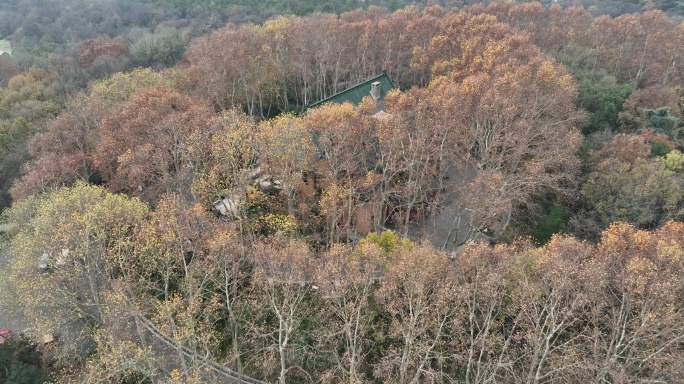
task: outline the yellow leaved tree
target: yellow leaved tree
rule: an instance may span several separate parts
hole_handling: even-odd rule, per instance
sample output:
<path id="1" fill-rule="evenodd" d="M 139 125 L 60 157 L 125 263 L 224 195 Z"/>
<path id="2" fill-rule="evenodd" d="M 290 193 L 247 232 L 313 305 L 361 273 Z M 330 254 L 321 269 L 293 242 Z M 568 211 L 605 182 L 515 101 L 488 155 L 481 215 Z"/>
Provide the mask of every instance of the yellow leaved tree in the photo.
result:
<path id="1" fill-rule="evenodd" d="M 6 218 L 16 226 L 9 240 L 10 266 L 9 280 L 16 297 L 9 305 L 24 312 L 32 336 L 38 339 L 46 335 L 55 335 L 59 337 L 56 358 L 83 357 L 84 351 L 94 347 L 94 333 L 107 323 L 107 293 L 113 290 L 114 281 L 120 277 L 121 266 L 127 263 L 129 245 L 135 228 L 143 222 L 149 208 L 139 200 L 109 193 L 104 188 L 78 183 L 73 187 L 59 189 L 41 196 L 27 199 L 17 204 L 6 213 Z"/>

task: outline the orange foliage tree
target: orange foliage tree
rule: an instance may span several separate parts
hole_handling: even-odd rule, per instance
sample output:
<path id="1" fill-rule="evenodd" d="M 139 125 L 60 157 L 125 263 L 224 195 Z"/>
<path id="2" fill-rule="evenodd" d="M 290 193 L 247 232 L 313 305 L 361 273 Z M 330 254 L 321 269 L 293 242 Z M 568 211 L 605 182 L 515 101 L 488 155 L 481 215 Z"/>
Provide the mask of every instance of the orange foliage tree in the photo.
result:
<path id="1" fill-rule="evenodd" d="M 434 37 L 428 49 L 417 53 L 414 65 L 430 67 L 435 80 L 416 101 L 408 103 L 390 97 L 386 102 L 387 110 L 395 115 L 416 114 L 413 130 L 433 129 L 437 132 L 448 132 L 448 136 L 435 142 L 439 147 L 442 174 L 451 173 L 450 192 L 457 195 L 449 215 L 456 218 L 445 242 L 459 243 L 482 235 L 497 236 L 506 229 L 512 212 L 518 207 L 529 203 L 534 195 L 547 191 L 561 193 L 575 189 L 579 162 L 576 155 L 582 137 L 576 126 L 584 116 L 572 105 L 578 91 L 569 73 L 531 44 L 529 35 L 519 32 L 487 15 L 471 17 L 464 13 L 451 16 L 446 22 L 449 27 L 445 34 Z"/>

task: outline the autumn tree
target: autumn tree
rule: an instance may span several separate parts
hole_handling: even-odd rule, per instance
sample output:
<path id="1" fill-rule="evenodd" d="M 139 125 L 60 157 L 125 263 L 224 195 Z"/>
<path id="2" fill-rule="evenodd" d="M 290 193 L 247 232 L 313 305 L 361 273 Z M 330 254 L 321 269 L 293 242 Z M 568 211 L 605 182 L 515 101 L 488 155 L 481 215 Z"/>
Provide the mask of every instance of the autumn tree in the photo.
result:
<path id="1" fill-rule="evenodd" d="M 277 82 L 283 79 L 274 79 L 270 74 L 278 72 L 273 62 L 267 55 L 268 47 L 260 27 L 251 25 L 240 27 L 228 26 L 215 32 L 211 36 L 196 40 L 187 51 L 187 58 L 192 65 L 187 69 L 190 77 L 194 79 L 195 89 L 220 109 L 236 108 L 240 109 L 244 108 L 249 116 L 268 116 L 273 99 L 281 95 Z"/>
<path id="2" fill-rule="evenodd" d="M 11 78 L 6 89 L 0 91 L 0 173 L 2 181 L 0 188 L 0 205 L 9 206 L 11 200 L 8 192 L 12 184 L 20 175 L 20 169 L 28 159 L 27 143 L 35 134 L 45 131 L 49 121 L 59 112 L 62 107 L 53 94 L 54 76 L 46 71 L 37 68 Z"/>
<path id="3" fill-rule="evenodd" d="M 162 22 L 155 27 L 153 33 L 138 31 L 129 35 L 132 41 L 130 47 L 130 54 L 136 63 L 152 68 L 163 68 L 172 67 L 181 60 L 190 36 L 189 37 L 191 28 L 187 27 L 183 28 L 176 25 L 172 22 Z"/>
<path id="4" fill-rule="evenodd" d="M 10 250 L 13 260 L 9 278 L 17 291 L 22 292 L 21 301 L 15 304 L 23 310 L 34 337 L 41 338 L 45 335 L 60 334 L 60 339 L 57 357 L 61 359 L 81 359 L 83 350 L 91 350 L 95 332 L 108 322 L 106 294 L 113 288 L 113 281 L 121 276 L 120 263 L 128 257 L 131 237 L 148 213 L 148 208 L 142 202 L 119 195 L 113 195 L 101 188 L 78 183 L 72 188 L 62 188 L 43 196 L 27 199 L 15 205 L 7 214 L 7 218 L 18 226 L 12 236 Z"/>
<path id="5" fill-rule="evenodd" d="M 429 65 L 436 78 L 426 92 L 425 101 L 418 110 L 429 121 L 452 133 L 445 145 L 451 153 L 442 169 L 449 170 L 454 177 L 449 192 L 459 196 L 453 202 L 448 215 L 455 219 L 450 230 L 439 235 L 440 240 L 445 237 L 444 244 L 459 243 L 475 237 L 497 237 L 507 228 L 514 210 L 531 202 L 533 196 L 549 191 L 559 194 L 572 193 L 576 183 L 575 177 L 579 164 L 575 154 L 582 138 L 576 127 L 584 116 L 572 106 L 577 90 L 571 75 L 531 44 L 528 35 L 514 32 L 507 26 L 486 15 L 469 18 L 463 14 L 455 14 L 449 21 L 447 34 L 435 37 L 428 50 L 417 55 L 415 65 Z M 386 100 L 387 110 L 394 113 L 393 100 Z"/>
<path id="6" fill-rule="evenodd" d="M 340 105 L 329 104 L 310 110 L 304 118 L 304 122 L 313 132 L 316 138 L 318 149 L 321 153 L 321 159 L 317 161 L 316 174 L 320 179 L 319 184 L 323 187 L 325 196 L 320 202 L 323 214 L 327 219 L 327 227 L 328 242 L 331 244 L 353 233 L 352 222 L 357 205 L 361 204 L 361 196 L 364 191 L 364 184 L 375 163 L 375 142 L 374 121 L 362 108 L 356 108 L 349 103 Z M 366 100 L 373 113 L 375 106 L 374 102 Z"/>
<path id="7" fill-rule="evenodd" d="M 590 246 L 569 238 L 554 237 L 545 247 L 535 248 L 525 240 L 494 246 L 476 244 L 468 245 L 453 263 L 454 296 L 461 304 L 450 323 L 450 330 L 454 335 L 449 340 L 450 362 L 455 368 L 449 372 L 456 380 L 471 383 L 481 383 L 493 380 L 501 380 L 534 383 L 549 380 L 566 380 L 589 379 L 592 373 L 582 368 L 585 337 L 589 332 L 587 322 L 588 317 L 583 307 L 597 302 L 592 298 L 601 294 L 600 287 L 593 285 L 594 279 L 602 277 L 601 270 L 595 270 L 591 258 L 593 250 Z"/>
<path id="8" fill-rule="evenodd" d="M 289 215 L 294 215 L 295 211 L 296 194 L 302 182 L 303 172 L 309 170 L 316 158 L 317 152 L 312 135 L 304 124 L 304 120 L 291 115 L 282 115 L 278 117 L 260 124 L 256 143 L 259 153 L 259 163 L 261 167 L 272 175 L 274 179 L 280 182 L 283 193 L 287 200 L 287 211 Z"/>
<path id="9" fill-rule="evenodd" d="M 290 378 L 307 374 L 304 366 L 309 347 L 303 337 L 304 320 L 311 314 L 315 302 L 311 300 L 311 288 L 310 283 L 312 276 L 313 256 L 307 245 L 295 239 L 289 239 L 281 234 L 257 243 L 251 253 L 254 266 L 254 315 L 250 322 L 250 332 L 256 343 L 260 347 L 253 363 L 262 369 L 264 375 L 271 376 L 281 384 L 286 383 Z"/>
<path id="10" fill-rule="evenodd" d="M 612 59 L 615 63 L 616 77 L 632 82 L 640 88 L 656 86 L 671 86 L 677 83 L 675 79 L 681 78 L 682 73 L 675 64 L 681 60 L 681 52 L 677 47 L 678 32 L 674 21 L 661 11 L 653 10 L 639 15 L 635 20 L 627 15 L 619 16 L 613 20 L 614 30 L 616 40 Z M 621 66 L 623 73 L 618 73 Z"/>
<path id="11" fill-rule="evenodd" d="M 512 271 L 517 259 L 510 255 L 517 250 L 526 250 L 530 246 L 523 244 L 488 246 L 482 243 L 476 243 L 466 247 L 458 257 L 458 261 L 454 266 L 455 292 L 462 301 L 462 308 L 451 321 L 451 328 L 463 336 L 453 338 L 449 344 L 454 365 L 458 367 L 459 377 L 465 383 L 481 383 L 503 376 L 503 370 L 515 356 L 512 351 L 519 326 L 517 318 L 507 316 L 510 299 L 510 292 L 508 288 L 508 271 Z"/>
<path id="12" fill-rule="evenodd" d="M 376 297 L 388 318 L 388 326 L 386 336 L 389 342 L 381 360 L 374 367 L 374 375 L 385 380 L 400 383 L 414 383 L 422 381 L 444 381 L 442 364 L 446 364 L 445 348 L 449 337 L 449 324 L 459 307 L 458 302 L 455 298 L 447 255 L 430 247 L 418 246 L 412 249 L 402 250 L 393 256 L 385 274 L 383 282 L 377 293 Z"/>
<path id="13" fill-rule="evenodd" d="M 99 141 L 94 159 L 96 166 L 109 187 L 115 191 L 123 191 L 140 196 L 149 201 L 155 201 L 162 193 L 180 192 L 191 185 L 194 176 L 188 157 L 191 134 L 205 126 L 212 114 L 204 104 L 170 89 L 151 89 L 135 95 L 116 112 L 104 119 L 99 129 Z"/>
<path id="14" fill-rule="evenodd" d="M 367 244 L 356 250 L 344 245 L 335 245 L 328 252 L 315 274 L 316 288 L 322 298 L 319 313 L 328 328 L 321 336 L 320 349 L 326 351 L 334 363 L 330 369 L 330 376 L 352 383 L 363 382 L 365 377 L 362 367 L 372 347 L 372 338 L 370 334 L 374 315 L 372 301 L 376 286 L 382 275 L 382 265 L 385 257 L 376 245 Z"/>
<path id="15" fill-rule="evenodd" d="M 414 52 L 420 52 L 427 49 L 432 38 L 441 27 L 441 22 L 445 19 L 446 10 L 437 6 L 431 6 L 425 8 L 417 15 L 418 9 L 407 7 L 392 14 L 388 23 L 394 25 L 399 21 L 404 28 L 400 38 L 401 44 L 400 48 L 395 51 L 395 57 L 391 62 L 390 68 L 394 68 L 391 74 L 394 82 L 401 89 L 407 89 L 413 86 L 425 87 L 429 82 L 430 76 L 429 68 L 420 68 L 406 64 L 411 62 Z"/>
<path id="16" fill-rule="evenodd" d="M 193 133 L 190 138 L 191 142 L 189 157 L 193 159 L 196 176 L 192 186 L 193 193 L 202 204 L 208 205 L 222 197 L 237 195 L 236 200 L 246 200 L 247 191 L 253 181 L 249 176 L 257 165 L 257 150 L 255 140 L 256 123 L 242 112 L 235 110 L 230 110 L 211 119 L 206 127 Z"/>
<path id="17" fill-rule="evenodd" d="M 424 70 L 415 71 L 408 67 L 414 45 L 427 45 L 444 11 L 435 6 L 423 13 L 424 18 L 413 23 L 419 12 L 415 7 L 389 14 L 384 9 L 373 7 L 367 10 L 357 10 L 339 16 L 323 14 L 301 18 L 288 16 L 273 19 L 260 26 L 249 25 L 240 27 L 226 26 L 207 38 L 195 40 L 191 45 L 186 56 L 189 63 L 188 74 L 194 81 L 194 89 L 200 94 L 212 101 L 219 109 L 242 108 L 251 116 L 269 117 L 278 112 L 290 110 L 294 104 L 301 107 L 334 94 L 380 73 L 386 69 L 392 75 L 397 75 L 402 86 L 411 86 L 426 80 Z M 290 40 L 288 36 L 300 36 Z"/>
<path id="18" fill-rule="evenodd" d="M 186 203 L 177 195 L 165 195 L 159 201 L 155 210 L 137 233 L 135 255 L 124 269 L 130 293 L 135 298 L 133 302 L 136 309 L 153 323 L 161 333 L 173 341 L 175 360 L 183 377 L 194 377 L 201 374 L 196 363 L 200 358 L 210 358 L 216 355 L 217 335 L 214 329 L 222 303 L 213 290 L 217 265 L 216 253 L 210 254 L 208 244 L 213 228 L 213 220 L 203 207 Z"/>
<path id="19" fill-rule="evenodd" d="M 558 3 L 545 8 L 538 3 L 525 2 L 518 4 L 512 1 L 493 2 L 485 7 L 477 5 L 465 8 L 464 12 L 474 15 L 488 14 L 494 16 L 500 21 L 529 33 L 536 45 L 546 52 L 557 57 L 575 73 L 592 72 L 601 69 L 617 79 L 619 83 L 631 84 L 636 88 L 641 88 L 659 85 L 668 86 L 675 83 L 681 76 L 681 52 L 676 43 L 682 31 L 665 13 L 657 10 L 649 10 L 640 14 L 634 12 L 619 12 L 611 17 L 594 5 L 589 8 L 575 6 L 563 9 Z M 600 15 L 592 18 L 592 13 Z"/>
<path id="20" fill-rule="evenodd" d="M 417 217 L 426 216 L 427 211 L 442 204 L 442 193 L 449 163 L 448 158 L 451 151 L 450 140 L 454 133 L 449 126 L 441 125 L 444 121 L 428 112 L 432 108 L 426 105 L 424 91 L 414 89 L 405 93 L 395 92 L 389 94 L 385 101 L 387 112 L 391 114 L 390 118 L 379 121 L 377 130 L 379 149 L 377 156 L 381 177 L 377 187 L 379 196 L 388 209 L 388 217 L 396 221 L 403 234 L 407 235 L 413 220 Z M 375 214 L 381 219 L 383 215 Z"/>
<path id="21" fill-rule="evenodd" d="M 676 257 L 672 257 L 682 246 L 679 238 L 682 228 L 680 223 L 670 222 L 657 231 L 649 232 L 639 230 L 628 224 L 616 223 L 603 233 L 596 255 L 597 267 L 603 267 L 607 277 L 601 280 L 605 287 L 601 299 L 605 300 L 606 310 L 593 312 L 592 323 L 595 331 L 592 335 L 593 346 L 590 350 L 596 380 L 629 381 L 667 377 L 677 381 L 682 377 L 677 371 L 680 363 L 679 352 L 676 347 L 682 339 L 681 307 L 676 298 L 677 292 L 681 292 L 681 261 Z"/>
<path id="22" fill-rule="evenodd" d="M 220 226 L 214 226 L 206 242 L 208 260 L 214 264 L 212 282 L 215 286 L 215 297 L 220 298 L 221 303 L 218 309 L 219 313 L 223 313 L 228 323 L 223 327 L 225 331 L 216 337 L 230 344 L 230 352 L 226 353 L 226 362 L 240 374 L 244 373 L 244 359 L 245 351 L 251 344 L 248 336 L 250 309 L 251 282 L 252 276 L 250 269 L 248 245 L 240 232 Z"/>
<path id="23" fill-rule="evenodd" d="M 353 60 L 354 55 L 344 54 L 351 53 L 344 39 L 345 35 L 344 30 L 345 24 L 330 14 L 317 17 L 308 17 L 291 24 L 288 30 L 292 34 L 309 37 L 305 39 L 290 40 L 289 51 L 293 53 L 292 61 L 288 67 L 292 71 L 290 75 L 294 82 L 294 93 L 302 106 L 317 101 L 336 93 L 339 82 L 349 74 L 349 60 Z M 357 28 L 353 29 L 358 32 Z"/>
<path id="24" fill-rule="evenodd" d="M 79 52 L 79 61 L 82 67 L 89 67 L 98 59 L 102 57 L 109 57 L 113 58 L 124 55 L 129 51 L 125 43 L 122 39 L 101 38 L 96 40 L 87 40 L 82 45 Z"/>
<path id="25" fill-rule="evenodd" d="M 77 180 L 101 182 L 101 175 L 94 162 L 95 151 L 100 140 L 99 130 L 102 120 L 138 91 L 151 87 L 169 85 L 169 80 L 161 75 L 148 69 L 139 69 L 126 73 L 119 73 L 104 81 L 92 85 L 89 93 L 77 95 L 68 102 L 64 111 L 49 123 L 46 131 L 36 135 L 28 144 L 28 150 L 32 160 L 24 166 L 22 178 L 13 186 L 11 191 L 13 199 L 21 199 L 44 190 L 71 184 Z"/>
<path id="26" fill-rule="evenodd" d="M 591 255 L 591 248 L 575 239 L 556 236 L 544 247 L 526 254 L 520 251 L 517 262 L 530 263 L 531 268 L 521 267 L 520 274 L 512 282 L 515 286 L 511 293 L 513 305 L 509 310 L 516 315 L 516 322 L 525 346 L 524 352 L 515 353 L 521 364 L 520 378 L 529 383 L 562 380 L 576 381 L 589 379 L 586 372 L 581 368 L 591 360 L 583 357 L 584 339 L 588 335 L 587 326 L 589 315 L 585 308 L 597 306 L 601 292 L 597 282 L 604 278 L 601 268 L 595 268 Z"/>
<path id="27" fill-rule="evenodd" d="M 14 199 L 18 200 L 55 186 L 68 185 L 77 180 L 92 181 L 97 178 L 97 172 L 91 158 L 97 143 L 97 128 L 102 115 L 107 114 L 103 104 L 91 102 L 85 95 L 81 94 L 69 101 L 64 112 L 51 121 L 47 131 L 36 135 L 29 143 L 29 154 L 35 159 L 24 166 L 24 176 L 14 184 L 11 190 Z"/>
<path id="28" fill-rule="evenodd" d="M 624 221 L 632 223 L 641 228 L 655 228 L 664 224 L 667 220 L 680 217 L 682 193 L 681 188 L 672 177 L 672 172 L 661 168 L 656 162 L 642 159 L 633 163 L 615 162 L 603 164 L 602 171 L 592 174 L 582 189 L 583 193 L 591 203 L 596 213 L 596 218 L 605 226 L 614 221 Z"/>
<path id="29" fill-rule="evenodd" d="M 657 109 L 663 107 L 669 107 L 671 114 L 675 117 L 679 116 L 678 94 L 673 88 L 653 87 L 636 90 L 630 97 L 626 99 L 618 116 L 618 128 L 620 132 L 629 133 L 636 133 L 648 126 L 644 112 L 645 109 Z"/>
<path id="30" fill-rule="evenodd" d="M 13 61 L 6 57 L 0 57 L 0 87 L 6 87 L 10 79 L 15 76 L 19 74 L 21 71 L 20 67 Z"/>
<path id="31" fill-rule="evenodd" d="M 601 150 L 592 153 L 592 172 L 588 174 L 588 179 L 582 187 L 582 194 L 587 200 L 590 208 L 585 212 L 581 211 L 575 216 L 572 227 L 595 226 L 598 230 L 590 237 L 598 235 L 598 231 L 607 228 L 612 221 L 623 221 L 631 223 L 640 228 L 655 228 L 664 224 L 667 220 L 679 217 L 682 194 L 680 186 L 674 177 L 675 173 L 648 156 L 652 154 L 652 146 L 645 135 L 635 136 L 619 134 Z"/>
<path id="32" fill-rule="evenodd" d="M 85 384 L 96 383 L 103 380 L 114 382 L 124 382 L 129 380 L 138 381 L 154 380 L 163 377 L 161 365 L 169 361 L 168 357 L 152 348 L 141 327 L 134 327 L 140 321 L 135 318 L 136 312 L 130 302 L 129 291 L 125 288 L 121 278 L 113 283 L 113 289 L 105 294 L 106 302 L 105 310 L 108 320 L 105 326 L 97 330 L 94 336 L 95 343 L 97 348 L 88 358 L 82 366 L 78 376 L 78 382 Z"/>
<path id="33" fill-rule="evenodd" d="M 114 74 L 109 78 L 103 81 L 92 84 L 89 93 L 90 97 L 113 108 L 124 102 L 128 101 L 131 97 L 137 93 L 150 88 L 173 88 L 175 79 L 173 71 L 169 72 L 160 73 L 147 68 L 139 68 L 127 72 Z"/>

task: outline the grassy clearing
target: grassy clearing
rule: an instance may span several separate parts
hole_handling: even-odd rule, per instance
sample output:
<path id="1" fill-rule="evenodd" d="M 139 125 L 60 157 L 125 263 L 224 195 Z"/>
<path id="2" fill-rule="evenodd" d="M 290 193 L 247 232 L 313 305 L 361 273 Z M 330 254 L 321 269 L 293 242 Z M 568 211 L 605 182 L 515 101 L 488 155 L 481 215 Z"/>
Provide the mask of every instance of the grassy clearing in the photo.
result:
<path id="1" fill-rule="evenodd" d="M 8 40 L 0 39 L 0 51 L 5 52 L 7 52 L 11 54 L 11 48 L 10 41 Z"/>

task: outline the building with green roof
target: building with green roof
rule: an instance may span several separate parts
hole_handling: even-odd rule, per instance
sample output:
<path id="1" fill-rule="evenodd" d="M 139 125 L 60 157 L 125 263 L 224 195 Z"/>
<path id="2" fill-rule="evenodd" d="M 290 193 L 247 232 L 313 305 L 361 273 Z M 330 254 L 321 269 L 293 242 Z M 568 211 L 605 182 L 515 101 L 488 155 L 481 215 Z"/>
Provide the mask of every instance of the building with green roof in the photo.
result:
<path id="1" fill-rule="evenodd" d="M 376 101 L 378 105 L 378 110 L 382 110 L 383 102 L 385 95 L 391 90 L 396 87 L 385 71 L 383 74 L 372 78 L 352 87 L 324 99 L 308 105 L 306 109 L 314 108 L 329 102 L 340 104 L 347 102 L 357 105 L 361 103 L 364 97 L 369 96 L 373 97 Z"/>

